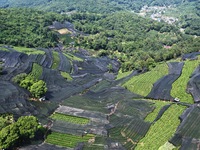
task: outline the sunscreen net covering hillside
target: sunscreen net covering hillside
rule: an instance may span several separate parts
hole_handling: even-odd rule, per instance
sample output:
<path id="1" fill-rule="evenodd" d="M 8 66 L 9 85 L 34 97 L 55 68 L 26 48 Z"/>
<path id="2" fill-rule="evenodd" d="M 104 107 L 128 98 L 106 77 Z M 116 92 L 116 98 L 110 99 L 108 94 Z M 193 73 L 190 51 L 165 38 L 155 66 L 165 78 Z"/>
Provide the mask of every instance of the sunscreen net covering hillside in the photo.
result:
<path id="1" fill-rule="evenodd" d="M 192 148 L 193 147 L 198 147 L 200 138 L 200 132 L 199 128 L 200 118 L 200 108 L 198 104 L 194 104 L 185 111 L 181 117 L 182 122 L 181 123 L 177 129 L 175 134 L 173 138 L 169 141 L 172 143 L 176 146 L 180 146 L 181 144 L 181 150 L 188 150 Z"/>
<path id="2" fill-rule="evenodd" d="M 199 83 L 200 79 L 200 66 L 198 66 L 193 73 L 194 74 L 192 74 L 187 86 L 187 91 L 192 95 L 195 102 L 200 102 L 200 81 Z"/>
<path id="3" fill-rule="evenodd" d="M 169 100 L 167 101 L 172 100 L 174 99 L 170 94 L 170 93 L 172 86 L 173 82 L 177 80 L 181 74 L 184 63 L 182 62 L 171 62 L 169 63 L 168 64 L 169 70 L 169 74 L 161 78 L 155 83 L 154 83 L 153 87 L 151 91 L 148 95 L 147 98 L 156 99 Z"/>
<path id="4" fill-rule="evenodd" d="M 69 148 L 70 149 L 66 148 L 65 148 L 53 145 L 45 143 L 41 143 L 43 144 L 36 145 L 26 146 L 28 147 L 19 148 L 19 150 L 73 150 Z"/>
<path id="5" fill-rule="evenodd" d="M 67 59 L 66 55 L 65 57 L 63 53 L 59 52 L 59 56 L 60 60 L 59 68 L 57 68 L 61 71 L 71 73 L 72 67 L 69 59 Z"/>
<path id="6" fill-rule="evenodd" d="M 1 81 L 0 79 L 0 112 L 1 114 L 6 113 L 11 113 L 15 115 L 13 116 L 19 118 L 17 117 L 24 115 L 37 114 L 37 111 L 36 111 L 34 106 L 30 104 L 30 102 L 25 99 L 28 97 L 28 93 L 27 93 L 22 89 L 14 85 L 8 81 Z"/>
<path id="7" fill-rule="evenodd" d="M 193 52 L 191 53 L 185 54 L 182 56 L 182 60 L 186 60 L 187 59 L 192 60 L 197 59 L 197 56 L 200 55 L 200 52 Z"/>

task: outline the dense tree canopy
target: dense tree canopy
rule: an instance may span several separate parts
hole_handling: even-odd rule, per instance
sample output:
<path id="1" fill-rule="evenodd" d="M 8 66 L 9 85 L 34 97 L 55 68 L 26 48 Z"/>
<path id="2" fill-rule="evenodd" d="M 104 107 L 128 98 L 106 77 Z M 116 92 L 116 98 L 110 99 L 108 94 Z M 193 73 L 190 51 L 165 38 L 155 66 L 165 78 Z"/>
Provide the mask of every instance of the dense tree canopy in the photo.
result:
<path id="1" fill-rule="evenodd" d="M 51 11 L 60 12 L 71 11 L 75 10 L 76 11 L 87 12 L 104 13 L 108 13 L 117 11 L 122 10 L 133 10 L 137 12 L 145 5 L 153 6 L 157 5 L 162 6 L 177 5 L 182 3 L 184 1 L 180 0 L 169 0 L 165 1 L 161 0 L 114 0 L 103 0 L 99 1 L 93 0 L 65 0 L 39 0 L 35 1 L 29 0 L 23 1 L 25 0 L 2 0 L 4 1 L 0 2 L 0 7 L 6 8 L 9 7 L 31 7 L 44 10 Z M 189 0 L 187 1 L 192 1 L 190 0 Z"/>
<path id="2" fill-rule="evenodd" d="M 44 81 L 35 79 L 32 75 L 28 75 L 24 73 L 20 73 L 22 74 L 19 74 L 12 79 L 12 81 L 18 84 L 22 87 L 30 91 L 30 92 L 32 96 L 32 97 L 37 98 L 39 98 L 43 96 L 47 91 L 47 87 L 45 82 Z"/>
<path id="3" fill-rule="evenodd" d="M 27 141 L 28 143 L 30 139 L 34 138 L 36 131 L 37 131 L 42 127 L 40 126 L 39 126 L 37 118 L 33 116 L 23 116 L 19 118 L 18 121 L 12 124 L 5 127 L 1 130 L 0 131 L 0 149 L 11 149 L 15 146 L 19 146 L 26 143 Z"/>
<path id="4" fill-rule="evenodd" d="M 47 90 L 46 83 L 44 81 L 40 80 L 36 82 L 30 87 L 30 92 L 32 93 L 33 97 L 39 98 L 44 95 L 44 92 L 45 94 Z"/>
<path id="5" fill-rule="evenodd" d="M 52 24 L 52 22 L 56 20 L 58 21 L 62 21 L 62 16 L 54 13 L 45 13 L 40 11 L 36 11 L 31 9 L 0 9 L 0 22 L 1 26 L 0 31 L 1 32 L 0 37 L 0 44 L 7 44 L 14 45 L 19 46 L 17 45 L 28 47 L 53 47 L 57 45 L 59 38 L 57 34 L 53 31 L 48 28 L 48 26 Z"/>

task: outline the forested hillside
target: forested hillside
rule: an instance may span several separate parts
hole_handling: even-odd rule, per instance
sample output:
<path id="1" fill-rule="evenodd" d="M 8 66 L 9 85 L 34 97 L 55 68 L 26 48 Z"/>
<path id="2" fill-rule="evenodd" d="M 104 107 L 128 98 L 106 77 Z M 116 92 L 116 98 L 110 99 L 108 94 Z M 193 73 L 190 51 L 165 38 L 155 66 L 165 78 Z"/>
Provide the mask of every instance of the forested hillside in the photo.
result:
<path id="1" fill-rule="evenodd" d="M 59 38 L 57 34 L 48 28 L 52 23 L 52 22 L 56 20 L 58 21 L 62 21 L 63 17 L 55 13 L 46 13 L 41 11 L 37 11 L 30 9 L 0 9 L 0 22 L 1 26 L 0 31 L 1 32 L 0 37 L 0 44 L 6 44 L 18 46 L 33 47 L 53 47 L 57 45 L 58 43 Z"/>
<path id="2" fill-rule="evenodd" d="M 127 71 L 137 69 L 141 70 L 146 68 L 147 69 L 154 67 L 156 62 L 172 59 L 177 57 L 184 53 L 198 51 L 200 46 L 199 38 L 195 38 L 180 32 L 178 28 L 175 26 L 160 22 L 154 21 L 150 19 L 141 17 L 131 12 L 117 12 L 113 14 L 76 13 L 71 15 L 59 14 L 51 12 L 36 11 L 32 9 L 23 9 L 25 8 L 18 9 L 15 8 L 11 9 L 0 9 L 1 16 L 0 17 L 0 21 L 2 28 L 0 28 L 1 33 L 0 36 L 0 44 L 7 44 L 16 46 L 35 47 L 56 47 L 60 42 L 66 46 L 66 42 L 62 42 L 62 36 L 57 32 L 49 28 L 55 20 L 61 23 L 65 21 L 69 21 L 73 23 L 76 30 L 84 33 L 83 35 L 79 35 L 74 38 L 74 46 L 82 47 L 93 51 L 93 49 L 98 56 L 103 56 L 107 55 L 113 58 L 117 57 L 122 64 L 122 71 Z"/>
<path id="3" fill-rule="evenodd" d="M 177 27 L 163 23 L 158 22 L 143 18 L 133 13 L 127 12 L 120 12 L 108 15 L 104 15 L 96 17 L 90 15 L 84 14 L 73 14 L 71 17 L 74 23 L 76 29 L 88 34 L 88 36 L 79 36 L 77 45 L 85 47 L 87 49 L 93 49 L 98 52 L 98 56 L 109 55 L 112 57 L 117 57 L 122 63 L 122 70 L 125 71 L 136 69 L 150 68 L 155 66 L 155 62 L 163 61 L 171 59 L 176 58 L 182 54 L 199 50 L 199 38 L 194 38 L 191 36 L 186 35 L 179 31 Z"/>
<path id="4" fill-rule="evenodd" d="M 62 12 L 75 10 L 78 11 L 84 11 L 102 13 L 106 13 L 113 12 L 121 10 L 133 10 L 137 12 L 145 5 L 152 6 L 164 6 L 175 5 L 179 5 L 185 2 L 190 2 L 197 1 L 199 0 L 189 0 L 185 1 L 179 0 L 169 0 L 165 1 L 161 0 L 134 0 L 134 2 L 131 0 L 103 0 L 99 1 L 91 0 L 80 0 L 82 1 L 76 0 L 72 0 L 74 1 L 68 0 L 39 0 L 35 1 L 29 0 L 24 1 L 22 0 L 4 0 L 0 2 L 0 7 L 5 7 L 3 8 L 12 7 L 32 7 L 50 11 Z"/>

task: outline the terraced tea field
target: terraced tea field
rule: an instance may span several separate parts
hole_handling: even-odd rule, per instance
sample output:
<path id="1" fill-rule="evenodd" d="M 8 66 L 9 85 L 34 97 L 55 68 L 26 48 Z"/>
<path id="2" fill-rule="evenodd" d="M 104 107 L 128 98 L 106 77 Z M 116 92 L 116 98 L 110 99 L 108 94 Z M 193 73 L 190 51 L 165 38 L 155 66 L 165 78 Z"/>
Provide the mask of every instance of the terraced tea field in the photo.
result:
<path id="1" fill-rule="evenodd" d="M 44 51 L 32 48 L 20 47 L 18 47 L 14 46 L 13 49 L 19 52 L 25 53 L 29 55 L 32 54 L 45 54 L 45 52 Z"/>
<path id="2" fill-rule="evenodd" d="M 137 145 L 136 150 L 147 150 L 145 149 L 151 150 L 155 150 L 159 149 L 159 147 L 163 146 L 173 135 L 175 133 L 176 129 L 180 123 L 179 117 L 183 112 L 186 108 L 186 107 L 175 104 L 174 104 L 170 106 L 158 121 L 157 121 L 152 125 L 151 126 L 149 130 L 143 139 L 139 141 Z"/>
<path id="3" fill-rule="evenodd" d="M 88 142 L 89 139 L 93 139 L 94 137 L 94 135 L 88 134 L 82 137 L 83 136 L 78 136 L 74 135 L 66 134 L 55 132 L 50 133 L 47 137 L 46 142 L 52 144 L 61 146 L 65 147 L 74 148 L 78 143 L 83 142 Z"/>
<path id="4" fill-rule="evenodd" d="M 81 117 L 74 116 L 57 113 L 55 113 L 51 116 L 50 116 L 52 119 L 64 121 L 69 122 L 76 124 L 85 125 L 83 124 L 87 124 L 91 121 L 89 119 Z"/>
<path id="5" fill-rule="evenodd" d="M 162 107 L 168 104 L 171 104 L 169 102 L 161 101 L 151 101 L 154 103 L 155 109 L 154 108 L 153 112 L 149 113 L 147 117 L 146 116 L 145 121 L 152 122 L 155 120 L 158 114 Z"/>
<path id="6" fill-rule="evenodd" d="M 58 53 L 59 52 L 55 52 L 54 50 L 53 55 L 53 62 L 52 69 L 57 69 L 59 65 L 60 61 L 60 59 Z"/>
<path id="7" fill-rule="evenodd" d="M 174 97 L 178 97 L 182 103 L 183 102 L 190 103 L 190 104 L 194 103 L 192 96 L 190 94 L 186 93 L 187 84 L 190 78 L 190 77 L 197 66 L 199 65 L 200 61 L 200 60 L 194 60 L 192 61 L 185 61 L 185 62 L 182 72 L 181 76 L 174 82 L 172 86 L 171 95 Z"/>
<path id="8" fill-rule="evenodd" d="M 150 71 L 140 75 L 132 77 L 129 81 L 124 84 L 123 87 L 125 87 L 132 92 L 139 94 L 143 96 L 147 96 L 150 92 L 152 88 L 154 83 L 160 78 L 168 74 L 168 67 L 166 63 L 163 63 L 158 65 Z"/>

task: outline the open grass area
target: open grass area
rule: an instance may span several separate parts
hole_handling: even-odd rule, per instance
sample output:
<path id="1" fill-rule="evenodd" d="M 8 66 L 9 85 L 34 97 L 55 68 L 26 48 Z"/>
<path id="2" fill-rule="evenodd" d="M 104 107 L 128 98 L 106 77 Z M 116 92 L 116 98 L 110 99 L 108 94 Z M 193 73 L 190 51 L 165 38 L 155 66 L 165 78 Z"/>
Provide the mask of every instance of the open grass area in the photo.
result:
<path id="1" fill-rule="evenodd" d="M 47 136 L 46 142 L 51 144 L 60 146 L 65 147 L 73 148 L 80 142 L 86 142 L 90 139 L 94 138 L 94 135 L 90 134 L 88 134 L 82 137 L 83 136 L 78 136 L 74 135 L 66 134 L 55 132 L 53 132 Z"/>
<path id="2" fill-rule="evenodd" d="M 152 88 L 154 83 L 160 78 L 168 74 L 168 67 L 166 63 L 161 63 L 163 64 L 159 64 L 154 68 L 150 71 L 140 75 L 132 77 L 129 81 L 126 82 L 123 86 L 132 92 L 139 94 L 143 96 L 147 96 L 150 92 Z"/>
<path id="3" fill-rule="evenodd" d="M 72 61 L 74 60 L 77 61 L 83 61 L 83 59 L 69 53 L 64 53 L 64 55 Z"/>
<path id="4" fill-rule="evenodd" d="M 173 104 L 168 108 L 162 116 L 156 123 L 152 125 L 147 133 L 143 139 L 139 141 L 139 142 L 137 145 L 136 150 L 157 150 L 162 146 L 172 137 L 175 132 L 177 128 L 180 123 L 179 117 L 183 112 L 186 108 L 186 107 L 175 104 Z"/>
<path id="5" fill-rule="evenodd" d="M 13 49 L 19 52 L 25 53 L 29 55 L 32 54 L 45 54 L 45 52 L 44 51 L 32 48 L 20 47 L 18 47 L 14 46 Z"/>
<path id="6" fill-rule="evenodd" d="M 81 124 L 82 125 L 87 124 L 91 121 L 89 119 L 81 117 L 74 116 L 63 114 L 57 113 L 55 113 L 52 115 L 51 116 L 52 119 L 64 121 L 69 122 L 76 124 Z"/>
<path id="7" fill-rule="evenodd" d="M 60 61 L 59 55 L 58 52 L 53 51 L 53 62 L 52 69 L 57 69 L 59 65 Z"/>
<path id="8" fill-rule="evenodd" d="M 61 74 L 63 78 L 68 79 L 66 80 L 72 81 L 73 79 L 70 75 L 69 73 L 60 71 Z"/>
<path id="9" fill-rule="evenodd" d="M 33 65 L 31 73 L 29 75 L 33 76 L 35 79 L 39 79 L 42 74 L 42 69 L 43 71 L 42 66 L 38 65 L 37 63 L 33 63 Z"/>
<path id="10" fill-rule="evenodd" d="M 153 122 L 156 118 L 158 114 L 162 107 L 170 103 L 171 102 L 161 101 L 153 100 L 155 101 L 151 101 L 154 102 L 155 109 L 150 113 L 149 113 L 145 119 L 145 121 Z"/>
<path id="11" fill-rule="evenodd" d="M 191 95 L 192 94 L 187 94 L 186 92 L 187 84 L 189 80 L 191 75 L 197 66 L 198 66 L 200 62 L 199 58 L 198 60 L 189 61 L 185 61 L 185 64 L 184 64 L 181 76 L 175 81 L 172 85 L 171 95 L 174 97 L 178 97 L 179 98 L 181 102 L 192 103 L 190 104 L 194 103 L 193 99 Z"/>

